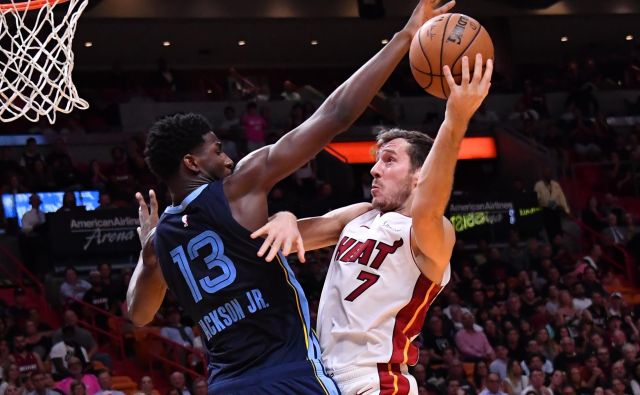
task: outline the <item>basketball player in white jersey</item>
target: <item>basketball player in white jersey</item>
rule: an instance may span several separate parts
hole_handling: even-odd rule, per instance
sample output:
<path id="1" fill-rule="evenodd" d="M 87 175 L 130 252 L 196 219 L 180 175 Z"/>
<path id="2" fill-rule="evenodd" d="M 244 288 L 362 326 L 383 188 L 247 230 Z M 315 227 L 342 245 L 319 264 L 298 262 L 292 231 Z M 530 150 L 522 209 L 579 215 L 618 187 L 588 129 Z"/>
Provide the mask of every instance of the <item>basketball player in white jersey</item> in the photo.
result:
<path id="1" fill-rule="evenodd" d="M 333 211 L 321 217 L 303 219 L 297 222 L 306 250 L 310 250 L 336 244 L 320 300 L 317 327 L 324 365 L 344 395 L 397 395 L 418 393 L 416 381 L 408 372 L 407 366 L 417 364 L 419 349 L 411 343 L 420 332 L 429 306 L 450 279 L 449 261 L 455 241 L 453 226 L 444 216 L 452 187 L 454 171 L 460 146 L 471 118 L 489 92 L 493 65 L 489 59 L 483 75 L 482 58 L 479 54 L 475 60 L 474 74 L 470 75 L 468 57 L 463 57 L 462 84 L 456 84 L 448 67 L 443 70 L 452 91 L 447 102 L 445 119 L 434 141 L 422 133 L 395 129 L 382 133 L 378 139 L 377 161 L 372 169 L 372 203 L 358 204 Z M 286 223 L 293 228 L 292 215 L 282 214 L 253 234 L 267 236 L 260 254 L 271 248 L 270 259 L 280 246 Z M 290 241 L 284 248 L 285 253 L 291 249 Z"/>

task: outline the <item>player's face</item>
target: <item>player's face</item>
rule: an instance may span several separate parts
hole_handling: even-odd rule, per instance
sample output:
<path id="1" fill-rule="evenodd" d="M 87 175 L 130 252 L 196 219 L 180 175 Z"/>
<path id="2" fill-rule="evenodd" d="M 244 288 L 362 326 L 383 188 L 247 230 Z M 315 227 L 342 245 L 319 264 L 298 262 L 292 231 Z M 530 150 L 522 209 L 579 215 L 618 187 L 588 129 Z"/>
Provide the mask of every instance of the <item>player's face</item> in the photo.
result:
<path id="1" fill-rule="evenodd" d="M 417 172 L 412 169 L 410 158 L 407 152 L 409 144 L 406 140 L 398 138 L 391 141 L 380 146 L 377 155 L 377 161 L 371 170 L 371 174 L 373 178 L 371 193 L 373 207 L 383 212 L 397 211 L 404 208 L 417 182 Z"/>
<path id="2" fill-rule="evenodd" d="M 230 175 L 233 170 L 233 162 L 222 150 L 222 142 L 217 138 L 213 132 L 211 132 L 204 135 L 203 138 L 204 142 L 202 146 L 194 155 L 198 160 L 199 169 L 204 177 L 209 180 L 220 180 Z"/>

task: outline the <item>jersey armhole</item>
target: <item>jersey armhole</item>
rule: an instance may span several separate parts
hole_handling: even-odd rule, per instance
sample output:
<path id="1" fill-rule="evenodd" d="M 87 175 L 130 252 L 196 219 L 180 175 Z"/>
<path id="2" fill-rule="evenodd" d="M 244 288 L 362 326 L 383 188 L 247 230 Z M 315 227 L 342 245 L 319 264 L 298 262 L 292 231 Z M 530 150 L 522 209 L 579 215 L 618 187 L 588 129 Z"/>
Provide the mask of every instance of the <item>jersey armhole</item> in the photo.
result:
<path id="1" fill-rule="evenodd" d="M 409 237 L 409 247 L 412 258 L 414 263 L 420 272 L 420 275 L 426 277 L 421 271 L 414 252 L 412 247 L 413 241 L 412 230 L 413 232 L 413 226 L 410 226 Z M 449 262 L 440 282 L 439 286 L 443 288 L 449 283 L 451 276 L 451 266 L 450 262 Z"/>

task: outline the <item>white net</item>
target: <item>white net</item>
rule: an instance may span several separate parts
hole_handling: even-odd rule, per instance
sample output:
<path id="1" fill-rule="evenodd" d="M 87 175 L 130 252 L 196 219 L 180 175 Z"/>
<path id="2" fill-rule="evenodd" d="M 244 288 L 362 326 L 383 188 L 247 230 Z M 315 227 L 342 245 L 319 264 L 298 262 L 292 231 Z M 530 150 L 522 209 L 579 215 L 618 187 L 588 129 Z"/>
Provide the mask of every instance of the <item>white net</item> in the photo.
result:
<path id="1" fill-rule="evenodd" d="M 0 5 L 0 122 L 10 122 L 22 117 L 34 122 L 38 121 L 40 117 L 47 117 L 50 123 L 55 123 L 56 112 L 69 113 L 75 109 L 87 109 L 89 105 L 86 101 L 80 98 L 72 80 L 72 73 L 74 65 L 74 55 L 72 51 L 72 44 L 78 20 L 89 0 L 38 0 L 22 1 L 8 0 Z"/>

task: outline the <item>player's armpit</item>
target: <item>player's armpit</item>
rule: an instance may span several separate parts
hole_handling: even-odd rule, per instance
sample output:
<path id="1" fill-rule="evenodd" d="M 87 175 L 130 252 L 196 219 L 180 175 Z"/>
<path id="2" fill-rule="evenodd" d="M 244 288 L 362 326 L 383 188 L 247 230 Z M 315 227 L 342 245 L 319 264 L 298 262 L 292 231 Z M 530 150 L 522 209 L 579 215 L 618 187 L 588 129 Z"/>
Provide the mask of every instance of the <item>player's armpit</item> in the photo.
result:
<path id="1" fill-rule="evenodd" d="M 416 259 L 416 263 L 423 275 L 433 282 L 439 284 L 441 283 L 445 272 L 449 264 L 456 238 L 454 228 L 448 219 L 442 216 L 438 218 L 418 215 L 413 217 L 411 236 L 411 247 Z"/>
<path id="2" fill-rule="evenodd" d="M 163 275 L 153 247 L 153 242 L 152 238 L 147 238 L 138 262 L 131 278 L 127 292 L 127 313 L 132 322 L 137 326 L 143 326 L 151 322 L 162 304 L 167 289 L 167 285 Z"/>
<path id="3" fill-rule="evenodd" d="M 305 247 L 307 251 L 335 245 L 338 241 L 343 229 L 349 222 L 372 209 L 371 203 L 358 203 L 337 209 L 319 217 L 306 218 L 298 220 L 298 225 Z"/>

